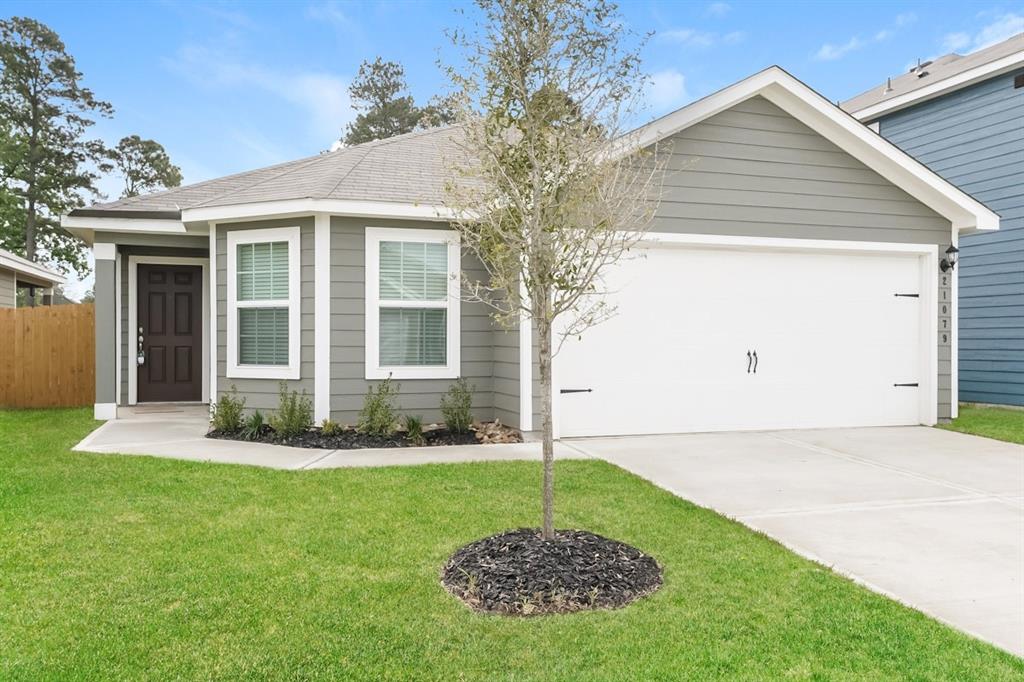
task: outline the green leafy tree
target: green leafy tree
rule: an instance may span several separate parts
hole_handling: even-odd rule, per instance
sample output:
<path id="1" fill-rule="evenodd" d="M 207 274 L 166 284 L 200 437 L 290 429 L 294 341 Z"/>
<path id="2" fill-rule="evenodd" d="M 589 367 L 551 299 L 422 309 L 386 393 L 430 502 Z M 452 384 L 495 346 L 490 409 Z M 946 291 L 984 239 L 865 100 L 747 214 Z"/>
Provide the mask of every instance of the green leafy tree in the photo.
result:
<path id="1" fill-rule="evenodd" d="M 398 62 L 385 61 L 378 57 L 374 62 L 362 62 L 357 76 L 350 86 L 349 93 L 354 108 L 360 112 L 354 121 L 348 125 L 343 141 L 347 145 L 353 145 L 412 132 L 417 129 L 451 123 L 454 119 L 453 99 L 435 96 L 423 107 L 418 107 L 408 90 L 403 67 Z"/>
<path id="2" fill-rule="evenodd" d="M 95 181 L 111 169 L 106 148 L 101 141 L 86 139 L 86 132 L 94 123 L 94 116 L 110 117 L 114 111 L 109 103 L 96 99 L 92 92 L 80 83 L 82 76 L 58 35 L 44 24 L 30 18 L 14 17 L 0 21 L 0 180 L 1 240 L 6 248 L 23 253 L 29 260 L 38 260 L 40 251 L 45 252 L 56 267 L 65 272 L 72 268 L 80 272 L 87 270 L 83 243 L 59 227 L 59 215 L 84 204 L 87 196 L 100 197 Z"/>
<path id="3" fill-rule="evenodd" d="M 162 145 L 153 140 L 143 139 L 138 135 L 131 135 L 121 139 L 111 152 L 111 156 L 117 171 L 122 177 L 125 184 L 122 197 L 131 197 L 158 190 L 180 186 L 182 179 L 180 168 L 172 163 L 168 154 Z"/>
<path id="4" fill-rule="evenodd" d="M 544 539 L 554 537 L 554 464 L 552 405 L 552 359 L 565 338 L 579 336 L 614 313 L 602 275 L 641 241 L 659 203 L 667 155 L 654 146 L 640 150 L 625 129 L 640 103 L 646 79 L 640 71 L 640 38 L 632 42 L 615 5 L 604 0 L 477 0 L 480 20 L 474 31 L 453 36 L 464 55 L 464 62 L 447 69 L 459 95 L 464 158 L 455 162 L 446 202 L 459 218 L 452 223 L 462 236 L 462 245 L 484 265 L 487 275 L 483 282 L 463 273 L 467 298 L 493 306 L 495 319 L 507 327 L 532 323 L 538 337 L 541 392 L 543 470 L 542 499 Z"/>

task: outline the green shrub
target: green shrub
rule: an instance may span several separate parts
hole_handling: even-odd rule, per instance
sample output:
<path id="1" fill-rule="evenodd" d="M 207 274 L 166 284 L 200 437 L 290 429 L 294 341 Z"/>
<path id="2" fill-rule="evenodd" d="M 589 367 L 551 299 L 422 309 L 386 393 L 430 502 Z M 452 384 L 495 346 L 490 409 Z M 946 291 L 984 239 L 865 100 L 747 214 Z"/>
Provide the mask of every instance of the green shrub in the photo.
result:
<path id="1" fill-rule="evenodd" d="M 377 386 L 376 390 L 371 386 L 368 390 L 363 407 L 358 416 L 357 429 L 361 432 L 372 436 L 387 437 L 392 435 L 396 431 L 397 413 L 396 401 L 400 386 L 393 383 L 390 376 Z"/>
<path id="2" fill-rule="evenodd" d="M 307 431 L 312 425 L 312 404 L 303 390 L 301 395 L 295 391 L 288 391 L 287 383 L 283 381 L 280 384 L 280 397 L 277 412 L 270 418 L 270 424 L 280 438 L 291 438 Z"/>
<path id="3" fill-rule="evenodd" d="M 256 440 L 261 436 L 265 422 L 264 416 L 259 410 L 255 410 L 249 417 L 245 419 L 241 428 L 243 440 L 253 441 Z"/>
<path id="4" fill-rule="evenodd" d="M 447 428 L 454 433 L 464 433 L 468 432 L 473 422 L 473 417 L 471 411 L 472 398 L 475 387 L 468 384 L 466 378 L 460 377 L 448 390 L 441 399 L 440 410 Z"/>
<path id="5" fill-rule="evenodd" d="M 341 432 L 341 425 L 326 417 L 321 424 L 321 433 L 326 436 L 332 436 Z"/>
<path id="6" fill-rule="evenodd" d="M 238 398 L 236 386 L 232 385 L 231 392 L 221 395 L 214 406 L 211 422 L 214 430 L 225 432 L 235 432 L 241 429 L 245 398 Z"/>
<path id="7" fill-rule="evenodd" d="M 425 439 L 423 429 L 423 420 L 421 416 L 405 415 L 406 439 L 414 445 L 420 446 L 425 444 Z"/>

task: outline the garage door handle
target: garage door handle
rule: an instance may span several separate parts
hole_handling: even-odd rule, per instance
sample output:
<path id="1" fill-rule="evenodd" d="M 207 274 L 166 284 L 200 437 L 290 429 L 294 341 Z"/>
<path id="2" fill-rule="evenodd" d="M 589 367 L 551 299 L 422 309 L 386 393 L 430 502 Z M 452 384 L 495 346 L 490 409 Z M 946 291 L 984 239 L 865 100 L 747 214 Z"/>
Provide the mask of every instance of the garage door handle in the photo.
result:
<path id="1" fill-rule="evenodd" d="M 753 369 L 753 373 L 757 373 L 758 361 L 758 357 L 755 349 L 753 353 L 753 362 L 754 360 Z"/>
<path id="2" fill-rule="evenodd" d="M 581 393 L 585 393 L 583 392 L 590 393 L 594 389 L 588 388 L 586 389 L 560 389 L 560 394 Z"/>
<path id="3" fill-rule="evenodd" d="M 752 356 L 751 351 L 747 351 L 748 362 L 747 373 L 751 373 L 751 368 L 753 359 Z"/>

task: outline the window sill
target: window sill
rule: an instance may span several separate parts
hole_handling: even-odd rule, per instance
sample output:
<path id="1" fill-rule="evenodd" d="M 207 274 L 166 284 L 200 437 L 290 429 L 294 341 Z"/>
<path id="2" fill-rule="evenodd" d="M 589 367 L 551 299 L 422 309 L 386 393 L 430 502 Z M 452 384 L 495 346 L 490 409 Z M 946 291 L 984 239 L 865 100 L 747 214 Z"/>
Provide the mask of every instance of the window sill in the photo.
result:
<path id="1" fill-rule="evenodd" d="M 458 369 L 446 366 L 396 366 L 398 367 L 366 368 L 365 379 L 370 380 L 383 380 L 389 377 L 396 380 L 425 379 L 456 379 L 460 377 Z"/>
<path id="2" fill-rule="evenodd" d="M 300 379 L 300 370 L 298 367 L 284 366 L 247 366 L 239 366 L 229 367 L 226 372 L 226 378 L 271 379 L 292 380 L 296 380 Z"/>

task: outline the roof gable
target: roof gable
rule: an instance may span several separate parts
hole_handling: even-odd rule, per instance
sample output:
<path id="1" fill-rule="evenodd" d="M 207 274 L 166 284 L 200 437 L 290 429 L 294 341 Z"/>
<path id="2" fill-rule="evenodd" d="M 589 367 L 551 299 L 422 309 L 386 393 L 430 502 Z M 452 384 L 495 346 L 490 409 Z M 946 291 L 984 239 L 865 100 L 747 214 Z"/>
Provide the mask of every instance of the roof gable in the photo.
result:
<path id="1" fill-rule="evenodd" d="M 961 232 L 998 229 L 999 217 L 982 204 L 948 182 L 843 111 L 781 68 L 774 66 L 656 120 L 628 134 L 629 146 L 647 147 L 754 97 L 764 98 L 887 180 L 950 221 Z"/>

